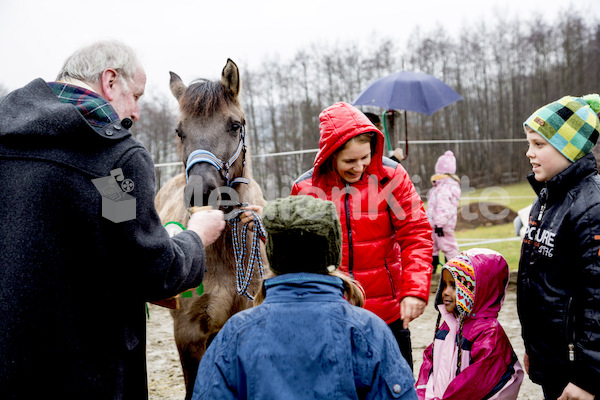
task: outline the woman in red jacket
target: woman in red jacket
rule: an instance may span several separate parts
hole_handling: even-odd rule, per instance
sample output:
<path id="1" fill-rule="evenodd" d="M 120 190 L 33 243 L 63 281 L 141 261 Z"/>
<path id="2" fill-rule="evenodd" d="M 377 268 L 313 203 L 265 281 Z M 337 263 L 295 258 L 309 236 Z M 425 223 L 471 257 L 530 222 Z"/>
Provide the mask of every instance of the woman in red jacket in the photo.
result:
<path id="1" fill-rule="evenodd" d="M 399 164 L 383 156 L 384 136 L 361 111 L 346 103 L 339 102 L 329 107 L 320 114 L 320 133 L 319 150 L 312 169 L 297 179 L 292 188 L 292 195 L 305 194 L 334 202 L 338 211 L 343 232 L 343 254 L 341 270 L 358 280 L 366 291 L 365 307 L 375 313 L 390 326 L 398 342 L 402 354 L 412 367 L 411 343 L 408 323 L 423 313 L 429 296 L 432 250 L 431 229 L 424 210 L 423 203 L 404 168 Z"/>

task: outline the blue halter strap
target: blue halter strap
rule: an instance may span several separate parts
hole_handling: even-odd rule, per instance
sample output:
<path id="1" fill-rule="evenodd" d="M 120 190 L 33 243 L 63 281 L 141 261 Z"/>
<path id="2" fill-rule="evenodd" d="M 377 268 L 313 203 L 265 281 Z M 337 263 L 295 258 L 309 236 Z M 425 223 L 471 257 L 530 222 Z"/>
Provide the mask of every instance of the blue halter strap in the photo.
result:
<path id="1" fill-rule="evenodd" d="M 189 181 L 189 172 L 193 165 L 201 162 L 205 162 L 211 164 L 219 171 L 223 171 L 225 175 L 225 179 L 229 188 L 236 184 L 242 183 L 247 184 L 251 181 L 247 178 L 239 177 L 231 180 L 229 174 L 229 169 L 238 158 L 242 152 L 244 153 L 243 168 L 245 165 L 245 151 L 246 147 L 245 138 L 245 125 L 243 125 L 239 144 L 235 152 L 227 162 L 222 161 L 210 151 L 199 149 L 192 152 L 188 157 L 186 171 L 186 181 Z"/>

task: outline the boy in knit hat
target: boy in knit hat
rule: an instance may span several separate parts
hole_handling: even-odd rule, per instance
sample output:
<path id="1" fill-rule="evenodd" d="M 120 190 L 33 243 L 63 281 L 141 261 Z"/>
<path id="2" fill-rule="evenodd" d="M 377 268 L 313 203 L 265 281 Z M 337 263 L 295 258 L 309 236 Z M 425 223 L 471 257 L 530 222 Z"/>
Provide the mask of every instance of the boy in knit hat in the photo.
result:
<path id="1" fill-rule="evenodd" d="M 537 110 L 523 123 L 529 145 L 527 155 L 534 171 L 527 176 L 538 197 L 533 204 L 523 242 L 519 269 L 517 298 L 525 349 L 524 366 L 532 381 L 541 385 L 546 399 L 592 399 L 600 394 L 600 180 L 597 172 L 595 159 L 590 151 L 598 139 L 600 124 L 597 114 L 600 110 L 600 97 L 596 94 L 579 97 L 566 96 Z"/>
<path id="2" fill-rule="evenodd" d="M 302 194 L 269 202 L 263 211 L 263 222 L 268 235 L 266 248 L 271 274 L 263 281 L 261 289 L 254 300 L 256 307 L 238 313 L 229 319 L 207 350 L 200 363 L 192 399 L 389 399 L 416 400 L 413 374 L 407 362 L 402 358 L 397 342 L 385 322 L 369 311 L 359 307 L 364 303 L 362 289 L 346 275 L 337 271 L 341 258 L 341 227 L 334 203 Z"/>
<path id="3" fill-rule="evenodd" d="M 451 259 L 458 254 L 459 250 L 457 241 L 454 234 L 455 226 L 456 228 L 458 204 L 461 193 L 460 180 L 456 174 L 456 159 L 452 151 L 448 150 L 443 155 L 439 157 L 435 165 L 435 173 L 430 179 L 433 185 L 428 194 L 428 200 L 426 213 L 433 230 L 432 236 L 433 240 L 433 257 L 432 264 L 434 273 L 440 263 L 439 258 L 439 250 L 443 251 L 446 261 Z"/>

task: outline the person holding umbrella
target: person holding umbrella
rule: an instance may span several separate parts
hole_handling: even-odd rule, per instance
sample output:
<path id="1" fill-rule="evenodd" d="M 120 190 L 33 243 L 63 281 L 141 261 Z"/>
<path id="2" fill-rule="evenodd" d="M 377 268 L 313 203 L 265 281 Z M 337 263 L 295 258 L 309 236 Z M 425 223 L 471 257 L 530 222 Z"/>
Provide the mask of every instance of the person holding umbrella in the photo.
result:
<path id="1" fill-rule="evenodd" d="M 340 217 L 343 233 L 343 256 L 340 270 L 357 280 L 365 289 L 366 297 L 365 308 L 375 313 L 387 323 L 397 340 L 403 356 L 412 367 L 412 360 L 409 323 L 423 313 L 428 300 L 432 267 L 432 230 L 425 213 L 423 203 L 404 168 L 399 164 L 383 156 L 384 146 L 384 136 L 363 113 L 350 104 L 339 102 L 325 109 L 320 115 L 320 135 L 319 150 L 312 169 L 300 176 L 294 183 L 291 195 L 309 195 L 334 202 Z"/>

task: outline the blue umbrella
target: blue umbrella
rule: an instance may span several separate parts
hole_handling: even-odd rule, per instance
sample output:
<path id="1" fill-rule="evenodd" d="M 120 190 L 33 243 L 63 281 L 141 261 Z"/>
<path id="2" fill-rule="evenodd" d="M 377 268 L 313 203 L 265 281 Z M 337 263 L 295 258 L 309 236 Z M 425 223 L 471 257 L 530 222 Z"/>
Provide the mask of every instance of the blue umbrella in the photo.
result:
<path id="1" fill-rule="evenodd" d="M 390 110 L 398 110 L 413 111 L 429 115 L 455 102 L 463 99 L 459 94 L 442 81 L 428 74 L 408 71 L 401 71 L 379 79 L 374 82 L 361 93 L 353 103 L 355 105 L 361 105 L 378 106 Z"/>
<path id="2" fill-rule="evenodd" d="M 459 94 L 442 81 L 428 74 L 408 71 L 400 71 L 379 79 L 375 81 L 368 87 L 354 100 L 353 105 L 377 106 L 389 110 L 405 110 L 404 118 L 405 124 L 406 144 L 405 159 L 408 155 L 408 139 L 406 111 L 412 111 L 430 115 L 443 108 L 453 103 L 463 99 Z M 391 154 L 392 149 L 387 132 L 385 121 L 385 110 L 382 117 L 385 137 Z"/>

